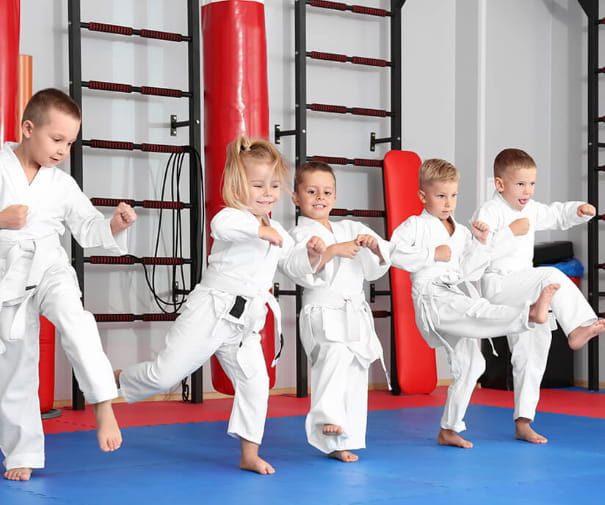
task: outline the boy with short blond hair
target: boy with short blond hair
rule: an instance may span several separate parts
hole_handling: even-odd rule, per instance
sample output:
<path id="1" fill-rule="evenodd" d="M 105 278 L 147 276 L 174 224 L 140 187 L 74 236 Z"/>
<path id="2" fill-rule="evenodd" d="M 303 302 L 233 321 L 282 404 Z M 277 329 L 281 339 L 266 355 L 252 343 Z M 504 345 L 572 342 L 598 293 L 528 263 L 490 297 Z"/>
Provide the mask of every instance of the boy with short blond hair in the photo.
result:
<path id="1" fill-rule="evenodd" d="M 560 288 L 553 297 L 551 304 L 552 312 L 567 336 L 570 348 L 577 350 L 586 344 L 589 340 L 605 330 L 605 320 L 599 320 L 581 292 L 565 274 L 553 267 L 533 267 L 533 251 L 536 231 L 547 230 L 565 230 L 573 226 L 587 222 L 595 215 L 595 207 L 582 201 L 556 202 L 547 205 L 532 200 L 535 188 L 537 167 L 532 157 L 522 149 L 510 148 L 502 151 L 497 155 L 494 162 L 495 192 L 493 197 L 482 205 L 475 213 L 476 218 L 487 223 L 492 231 L 494 247 L 490 263 L 482 279 L 483 295 L 494 303 L 508 303 L 526 292 L 535 297 L 543 286 L 553 283 L 560 284 Z M 531 426 L 540 394 L 540 385 L 546 366 L 551 339 L 552 325 L 548 322 L 527 330 L 531 338 L 527 338 L 526 332 L 506 332 L 512 358 L 515 403 L 514 416 L 517 439 L 535 443 L 546 443 L 548 439 L 534 431 Z"/>
<path id="2" fill-rule="evenodd" d="M 60 237 L 67 227 L 83 248 L 101 246 L 121 254 L 126 252 L 126 229 L 137 219 L 134 210 L 123 202 L 116 208 L 111 219 L 105 219 L 82 192 L 73 178 L 55 166 L 67 158 L 79 131 L 81 120 L 79 106 L 68 96 L 58 89 L 45 89 L 35 94 L 26 106 L 22 122 L 22 140 L 20 144 L 6 143 L 0 153 L 0 449 L 4 455 L 5 478 L 11 480 L 29 480 L 33 468 L 44 468 L 44 441 L 38 396 L 38 315 L 45 315 L 57 328 L 65 351 L 86 399 L 93 404 L 98 428 L 97 438 L 102 451 L 113 451 L 121 446 L 121 435 L 110 402 L 117 394 L 112 369 L 103 351 L 93 315 L 83 309 L 76 275 L 60 242 Z"/>
<path id="3" fill-rule="evenodd" d="M 495 305 L 480 297 L 471 282 L 480 278 L 489 261 L 488 226 L 477 220 L 471 223 L 472 233 L 453 219 L 457 201 L 459 174 L 454 165 L 442 159 L 428 159 L 423 162 L 419 170 L 419 197 L 425 207 L 420 215 L 410 217 L 395 229 L 391 238 L 391 261 L 394 266 L 411 272 L 412 292 L 417 326 L 428 345 L 434 348 L 443 347 L 447 354 L 453 379 L 449 389 L 437 439 L 439 444 L 471 449 L 473 444 L 458 434 L 467 428 L 463 420 L 473 391 L 485 367 L 485 362 L 480 350 L 479 339 L 497 336 L 503 332 L 524 331 L 536 323 L 547 321 L 550 299 L 559 287 L 556 283 L 548 286 L 531 301 L 521 295 L 506 305 Z"/>

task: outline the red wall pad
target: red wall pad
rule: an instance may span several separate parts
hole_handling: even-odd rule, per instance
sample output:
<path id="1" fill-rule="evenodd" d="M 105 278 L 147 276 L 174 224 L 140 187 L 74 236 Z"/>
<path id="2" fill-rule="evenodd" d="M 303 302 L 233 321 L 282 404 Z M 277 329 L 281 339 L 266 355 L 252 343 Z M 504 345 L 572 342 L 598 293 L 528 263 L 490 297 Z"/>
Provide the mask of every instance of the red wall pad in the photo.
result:
<path id="1" fill-rule="evenodd" d="M 204 99 L 206 224 L 224 205 L 221 196 L 222 177 L 226 155 L 226 146 L 241 133 L 251 137 L 268 139 L 268 95 L 264 3 L 259 0 L 204 0 L 201 12 L 203 43 Z M 269 310 L 265 328 L 261 333 L 263 350 L 267 363 L 271 388 L 275 382 L 275 369 L 270 367 L 275 348 L 272 314 Z M 212 380 L 215 390 L 225 394 L 233 394 L 233 387 L 214 356 L 212 362 Z M 210 249 L 210 234 L 208 233 L 208 249 Z"/>
<path id="2" fill-rule="evenodd" d="M 420 394 L 433 392 L 437 384 L 437 377 L 435 351 L 427 345 L 416 326 L 414 310 L 411 293 L 411 281 L 408 273 L 396 268 L 391 268 L 390 274 L 392 297 L 392 313 L 394 328 L 398 383 L 403 393 L 410 394 Z M 418 170 L 422 162 L 417 154 L 407 151 L 393 151 L 386 153 L 384 160 L 384 186 L 388 233 L 389 239 L 396 227 L 407 218 L 420 213 L 423 207 L 418 197 Z"/>
<path id="3" fill-rule="evenodd" d="M 4 141 L 15 141 L 15 133 L 17 125 L 16 108 L 15 100 L 17 95 L 17 82 L 19 43 L 20 15 L 20 0 L 1 0 L 0 5 L 0 147 Z"/>

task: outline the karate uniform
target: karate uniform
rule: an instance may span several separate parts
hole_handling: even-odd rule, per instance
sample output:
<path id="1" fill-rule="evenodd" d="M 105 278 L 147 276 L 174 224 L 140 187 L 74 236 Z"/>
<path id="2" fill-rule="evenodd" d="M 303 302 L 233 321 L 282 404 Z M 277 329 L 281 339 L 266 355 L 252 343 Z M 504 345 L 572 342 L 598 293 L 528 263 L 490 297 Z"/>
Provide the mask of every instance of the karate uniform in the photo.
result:
<path id="1" fill-rule="evenodd" d="M 508 331 L 520 331 L 528 328 L 529 303 L 519 298 L 506 305 L 495 305 L 480 297 L 472 282 L 479 279 L 489 261 L 488 247 L 473 239 L 469 230 L 452 220 L 454 231 L 451 236 L 441 221 L 424 210 L 419 216 L 412 216 L 396 228 L 391 237 L 391 261 L 394 266 L 411 272 L 412 292 L 417 327 L 430 347 L 445 347 L 450 365 L 453 381 L 448 390 L 448 396 L 441 422 L 441 428 L 459 432 L 467 429 L 463 420 L 471 396 L 479 377 L 485 369 L 485 362 L 480 349 L 479 339 L 492 337 Z M 435 249 L 441 245 L 448 245 L 451 251 L 451 258 L 448 262 L 435 261 Z"/>
<path id="2" fill-rule="evenodd" d="M 305 248 L 294 255 L 292 239 L 278 222 L 271 220 L 271 225 L 283 237 L 283 247 L 277 247 L 258 237 L 259 222 L 252 212 L 225 207 L 211 220 L 211 233 L 214 240 L 208 266 L 201 281 L 190 294 L 179 317 L 168 332 L 164 348 L 154 360 L 140 363 L 123 370 L 120 376 L 120 390 L 127 402 L 134 402 L 167 390 L 198 368 L 215 354 L 234 386 L 235 395 L 228 430 L 229 435 L 260 444 L 263 436 L 269 390 L 269 381 L 258 332 L 264 327 L 267 310 L 265 304 L 270 304 L 279 332 L 280 324 L 279 306 L 269 291 L 278 265 L 287 275 L 304 275 L 312 271 Z"/>
<path id="3" fill-rule="evenodd" d="M 108 220 L 94 208 L 72 177 L 56 167 L 41 167 L 30 185 L 20 163 L 13 151 L 15 144 L 6 143 L 0 154 L 0 211 L 14 204 L 28 205 L 29 209 L 26 225 L 19 230 L 0 229 L 0 447 L 5 457 L 4 466 L 8 469 L 21 467 L 40 468 L 44 467 L 44 443 L 38 395 L 39 315 L 45 316 L 56 326 L 64 349 L 87 401 L 95 403 L 115 398 L 117 394 L 111 366 L 104 353 L 93 315 L 83 309 L 76 275 L 59 240 L 67 227 L 82 247 L 104 247 L 118 254 L 125 254 L 126 233 L 113 238 Z"/>
<path id="4" fill-rule="evenodd" d="M 328 245 L 354 240 L 359 234 L 367 234 L 376 238 L 384 261 L 381 265 L 379 258 L 367 248 L 362 247 L 354 258 L 335 257 L 325 265 L 320 273 L 297 278 L 297 282 L 303 286 L 303 307 L 300 314 L 301 341 L 311 364 L 311 406 L 305 425 L 308 443 L 327 454 L 336 451 L 364 448 L 367 418 L 368 369 L 373 360 L 382 359 L 382 348 L 375 331 L 372 312 L 363 292 L 363 280 L 376 280 L 387 272 L 389 265 L 389 244 L 363 224 L 348 219 L 330 223 L 332 231 L 313 219 L 301 217 L 297 226 L 290 231 L 298 247 L 303 247 L 312 236 L 318 236 Z M 324 424 L 338 425 L 344 429 L 342 435 L 323 435 Z"/>
<path id="5" fill-rule="evenodd" d="M 506 304 L 525 295 L 535 302 L 544 286 L 554 283 L 562 285 L 551 300 L 551 309 L 566 335 L 579 326 L 587 326 L 596 321 L 597 317 L 583 295 L 565 274 L 553 267 L 532 267 L 535 231 L 560 229 L 564 230 L 587 221 L 591 218 L 577 216 L 577 209 L 583 202 L 556 202 L 549 205 L 530 200 L 522 210 L 514 210 L 499 193 L 495 192 L 493 197 L 482 205 L 476 212 L 476 218 L 487 223 L 493 235 L 494 253 L 482 280 L 482 291 L 484 296 L 494 303 Z M 521 417 L 533 420 L 539 399 L 540 385 L 546 366 L 552 331 L 556 326 L 550 322 L 536 325 L 527 333 L 505 332 L 511 350 L 515 401 L 514 419 Z M 509 226 L 514 220 L 527 217 L 530 226 L 527 234 L 514 236 Z"/>

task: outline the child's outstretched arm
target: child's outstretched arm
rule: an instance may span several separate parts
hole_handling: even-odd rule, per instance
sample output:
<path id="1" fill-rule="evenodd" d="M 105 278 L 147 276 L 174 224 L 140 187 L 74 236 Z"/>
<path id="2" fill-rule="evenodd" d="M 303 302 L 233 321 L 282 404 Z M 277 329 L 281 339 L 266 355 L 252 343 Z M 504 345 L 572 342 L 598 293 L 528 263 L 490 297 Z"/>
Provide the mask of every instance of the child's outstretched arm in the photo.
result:
<path id="1" fill-rule="evenodd" d="M 123 231 L 129 227 L 135 222 L 137 217 L 134 209 L 128 204 L 121 201 L 114 211 L 110 222 L 111 232 L 113 236 Z"/>

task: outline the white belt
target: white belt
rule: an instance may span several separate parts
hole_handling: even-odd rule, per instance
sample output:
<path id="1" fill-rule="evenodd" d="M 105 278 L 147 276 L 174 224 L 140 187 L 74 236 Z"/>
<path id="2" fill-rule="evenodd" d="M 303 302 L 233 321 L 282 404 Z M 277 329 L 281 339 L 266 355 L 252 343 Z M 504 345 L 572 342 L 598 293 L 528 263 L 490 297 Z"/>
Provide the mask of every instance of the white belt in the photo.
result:
<path id="1" fill-rule="evenodd" d="M 305 288 L 303 295 L 303 305 L 319 306 L 324 308 L 340 310 L 344 310 L 346 315 L 346 336 L 347 342 L 360 342 L 360 333 L 355 329 L 359 329 L 359 312 L 364 306 L 371 314 L 371 309 L 368 304 L 363 292 L 351 294 L 343 294 L 334 290 L 322 289 L 313 289 Z M 381 351 L 380 356 L 380 360 L 387 382 L 388 389 L 391 390 L 390 378 L 384 362 L 384 357 Z M 310 311 L 307 311 L 306 317 L 309 318 L 308 327 L 312 328 Z"/>
<path id="2" fill-rule="evenodd" d="M 344 310 L 346 315 L 346 333 L 348 341 L 359 341 L 360 337 L 358 331 L 353 331 L 359 327 L 358 311 L 365 306 L 369 307 L 363 293 L 349 294 L 343 294 L 333 290 L 319 289 L 310 289 L 308 288 L 304 290 L 303 299 L 303 305 L 315 305 L 333 309 Z"/>
<path id="3" fill-rule="evenodd" d="M 212 271 L 206 271 L 203 276 L 200 285 L 207 288 L 221 291 L 238 296 L 237 295 L 250 299 L 260 299 L 265 304 L 269 305 L 274 317 L 276 335 L 279 339 L 279 347 L 271 364 L 272 368 L 276 365 L 282 351 L 284 343 L 281 326 L 281 312 L 279 304 L 275 298 L 269 290 L 260 289 L 256 286 L 241 279 L 237 279 L 224 274 L 220 274 Z"/>
<path id="4" fill-rule="evenodd" d="M 59 254 L 63 252 L 58 235 L 54 234 L 40 239 L 30 239 L 13 242 L 0 242 L 0 256 L 5 257 L 5 273 L 0 282 L 0 312 L 3 306 L 19 305 L 10 327 L 9 335 L 4 340 L 15 340 L 22 339 L 26 330 L 26 318 L 28 302 L 35 292 L 47 266 L 55 260 Z M 6 348 L 0 334 L 0 354 L 4 353 Z"/>

